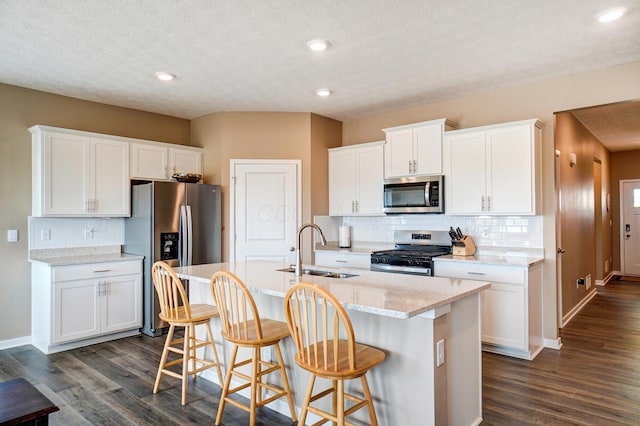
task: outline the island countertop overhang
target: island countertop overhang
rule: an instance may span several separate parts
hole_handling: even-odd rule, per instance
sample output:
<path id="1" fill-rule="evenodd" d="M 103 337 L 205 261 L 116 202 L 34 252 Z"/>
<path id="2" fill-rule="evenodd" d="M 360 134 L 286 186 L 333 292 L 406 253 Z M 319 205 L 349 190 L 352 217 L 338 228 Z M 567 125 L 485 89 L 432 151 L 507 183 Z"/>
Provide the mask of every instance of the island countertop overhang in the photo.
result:
<path id="1" fill-rule="evenodd" d="M 179 267 L 175 269 L 179 277 L 193 281 L 208 284 L 212 275 L 219 270 L 226 270 L 235 274 L 254 292 L 283 298 L 289 288 L 299 282 L 307 282 L 316 284 L 326 288 L 335 295 L 345 308 L 377 315 L 401 319 L 408 319 L 446 306 L 455 301 L 479 292 L 491 286 L 489 282 L 380 272 L 362 270 L 313 267 L 319 269 L 354 273 L 358 275 L 347 278 L 332 278 L 308 275 L 297 277 L 292 273 L 279 271 L 283 266 L 281 262 L 271 261 L 250 261 L 248 262 L 230 262 Z"/>

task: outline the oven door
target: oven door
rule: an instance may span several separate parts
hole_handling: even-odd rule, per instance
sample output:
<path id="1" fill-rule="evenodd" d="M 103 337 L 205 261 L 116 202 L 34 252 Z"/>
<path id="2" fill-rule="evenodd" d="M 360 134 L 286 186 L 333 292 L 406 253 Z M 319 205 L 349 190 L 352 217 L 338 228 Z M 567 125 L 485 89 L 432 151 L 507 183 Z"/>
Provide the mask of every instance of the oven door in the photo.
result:
<path id="1" fill-rule="evenodd" d="M 388 179 L 384 180 L 384 202 L 383 211 L 388 214 L 417 213 L 444 213 L 443 186 L 443 176 L 421 176 L 419 177 L 408 177 Z"/>

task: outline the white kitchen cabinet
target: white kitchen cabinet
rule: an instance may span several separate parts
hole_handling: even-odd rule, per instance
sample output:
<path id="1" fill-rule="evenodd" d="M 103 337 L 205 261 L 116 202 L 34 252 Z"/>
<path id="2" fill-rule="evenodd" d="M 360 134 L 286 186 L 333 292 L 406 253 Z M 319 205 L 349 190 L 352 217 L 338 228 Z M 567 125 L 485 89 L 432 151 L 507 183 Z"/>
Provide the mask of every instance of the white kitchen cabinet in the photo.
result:
<path id="1" fill-rule="evenodd" d="M 497 125 L 446 132 L 444 136 L 444 161 L 446 213 L 452 215 L 534 215 L 540 213 L 541 192 L 541 163 L 540 156 L 542 123 L 535 119 Z"/>
<path id="2" fill-rule="evenodd" d="M 434 270 L 435 276 L 486 281 L 491 282 L 491 287 L 483 291 L 481 298 L 482 302 L 482 334 L 483 350 L 530 360 L 534 359 L 543 348 L 542 327 L 542 269 L 540 264 L 529 267 L 499 266 L 463 261 L 458 262 L 444 261 L 436 259 Z"/>
<path id="3" fill-rule="evenodd" d="M 142 260 L 131 260 L 102 263 L 64 266 L 52 266 L 37 262 L 32 263 L 32 336 L 33 344 L 45 353 L 50 353 L 131 335 L 138 333 L 142 323 Z"/>
<path id="4" fill-rule="evenodd" d="M 384 178 L 413 175 L 442 174 L 442 139 L 444 130 L 453 129 L 454 125 L 451 121 L 444 119 L 430 121 L 383 129 L 386 135 L 386 142 L 384 150 L 385 166 Z"/>
<path id="5" fill-rule="evenodd" d="M 164 143 L 131 143 L 131 177 L 134 179 L 167 180 L 171 179 L 172 175 L 181 172 L 202 174 L 202 164 L 203 150 L 199 148 L 186 147 L 182 148 L 176 148 Z"/>
<path id="6" fill-rule="evenodd" d="M 315 252 L 315 265 L 330 267 L 353 268 L 370 270 L 370 253 L 335 252 L 319 250 Z"/>
<path id="7" fill-rule="evenodd" d="M 329 215 L 334 216 L 373 215 L 383 215 L 383 141 L 349 146 L 329 149 Z"/>
<path id="8" fill-rule="evenodd" d="M 29 129 L 32 133 L 32 216 L 128 216 L 130 212 L 129 143 L 99 137 L 83 132 L 40 126 L 34 126 Z"/>

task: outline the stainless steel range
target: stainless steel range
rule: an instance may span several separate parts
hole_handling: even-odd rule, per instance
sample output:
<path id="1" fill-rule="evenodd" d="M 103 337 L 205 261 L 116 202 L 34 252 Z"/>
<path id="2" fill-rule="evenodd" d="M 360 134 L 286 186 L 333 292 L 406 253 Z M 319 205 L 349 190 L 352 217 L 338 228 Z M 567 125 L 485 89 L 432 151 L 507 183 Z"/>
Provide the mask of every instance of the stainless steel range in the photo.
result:
<path id="1" fill-rule="evenodd" d="M 408 231 L 404 230 L 394 232 L 395 249 L 390 250 L 374 251 L 371 255 L 371 259 L 370 270 L 375 271 L 401 273 L 432 276 L 434 275 L 433 260 L 434 257 L 451 253 L 451 240 L 448 231 Z"/>

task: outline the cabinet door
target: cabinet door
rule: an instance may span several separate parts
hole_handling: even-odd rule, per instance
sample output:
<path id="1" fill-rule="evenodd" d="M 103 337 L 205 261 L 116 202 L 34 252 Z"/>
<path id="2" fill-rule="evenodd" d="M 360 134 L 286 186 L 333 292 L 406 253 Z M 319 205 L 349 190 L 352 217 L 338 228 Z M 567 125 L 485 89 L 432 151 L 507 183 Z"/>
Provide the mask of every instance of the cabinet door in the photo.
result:
<path id="1" fill-rule="evenodd" d="M 352 215 L 355 211 L 356 189 L 356 184 L 357 174 L 355 168 L 355 149 L 341 149 L 329 152 L 329 214 L 332 216 Z"/>
<path id="2" fill-rule="evenodd" d="M 533 153 L 532 130 L 530 125 L 521 125 L 486 131 L 487 151 L 487 193 L 489 202 L 488 209 L 489 213 L 512 214 L 533 214 L 535 209 L 533 185 L 534 169 L 534 157 Z"/>
<path id="3" fill-rule="evenodd" d="M 135 328 L 142 327 L 141 315 L 142 303 L 141 299 L 142 293 L 142 278 L 140 274 L 107 278 L 101 289 L 101 333 L 109 333 Z"/>
<path id="4" fill-rule="evenodd" d="M 188 150 L 175 149 L 171 148 L 170 151 L 171 174 L 180 173 L 202 173 L 202 154 L 199 152 Z"/>
<path id="5" fill-rule="evenodd" d="M 54 283 L 54 296 L 52 312 L 53 328 L 52 342 L 56 344 L 95 336 L 100 332 L 98 281 L 93 279 Z"/>
<path id="6" fill-rule="evenodd" d="M 42 194 L 42 215 L 75 215 L 87 213 L 87 206 L 86 202 L 89 198 L 90 185 L 88 172 L 90 165 L 90 140 L 85 137 L 52 133 L 47 133 L 44 140 L 42 181 L 44 190 Z"/>
<path id="7" fill-rule="evenodd" d="M 486 204 L 485 171 L 485 137 L 484 132 L 470 132 L 450 135 L 445 135 L 445 144 L 447 152 L 446 159 L 446 173 L 444 185 L 446 193 L 445 204 L 445 213 L 450 214 L 485 214 Z"/>
<path id="8" fill-rule="evenodd" d="M 360 215 L 383 215 L 383 186 L 384 182 L 383 175 L 383 145 L 373 147 L 356 149 L 355 163 L 357 185 L 356 202 L 356 213 Z"/>
<path id="9" fill-rule="evenodd" d="M 128 144 L 124 142 L 98 139 L 92 139 L 91 147 L 92 151 L 91 160 L 91 186 L 92 190 L 89 213 L 108 216 L 126 216 L 130 214 L 129 150 Z"/>
<path id="10" fill-rule="evenodd" d="M 527 308 L 525 304 L 525 287 L 521 285 L 505 284 L 492 281 L 491 287 L 483 291 L 482 296 L 482 341 L 485 342 L 524 350 L 528 349 L 526 323 Z"/>
<path id="11" fill-rule="evenodd" d="M 135 179 L 141 179 L 164 180 L 169 179 L 168 172 L 168 150 L 166 147 L 143 144 L 132 144 L 131 149 L 132 158 L 131 167 L 131 177 Z"/>
<path id="12" fill-rule="evenodd" d="M 430 126 L 416 127 L 413 131 L 414 146 L 413 153 L 415 164 L 414 174 L 442 174 L 442 125 L 432 125 Z"/>
<path id="13" fill-rule="evenodd" d="M 386 142 L 384 150 L 385 166 L 384 178 L 412 175 L 413 165 L 413 133 L 411 129 L 394 131 L 386 133 Z"/>

